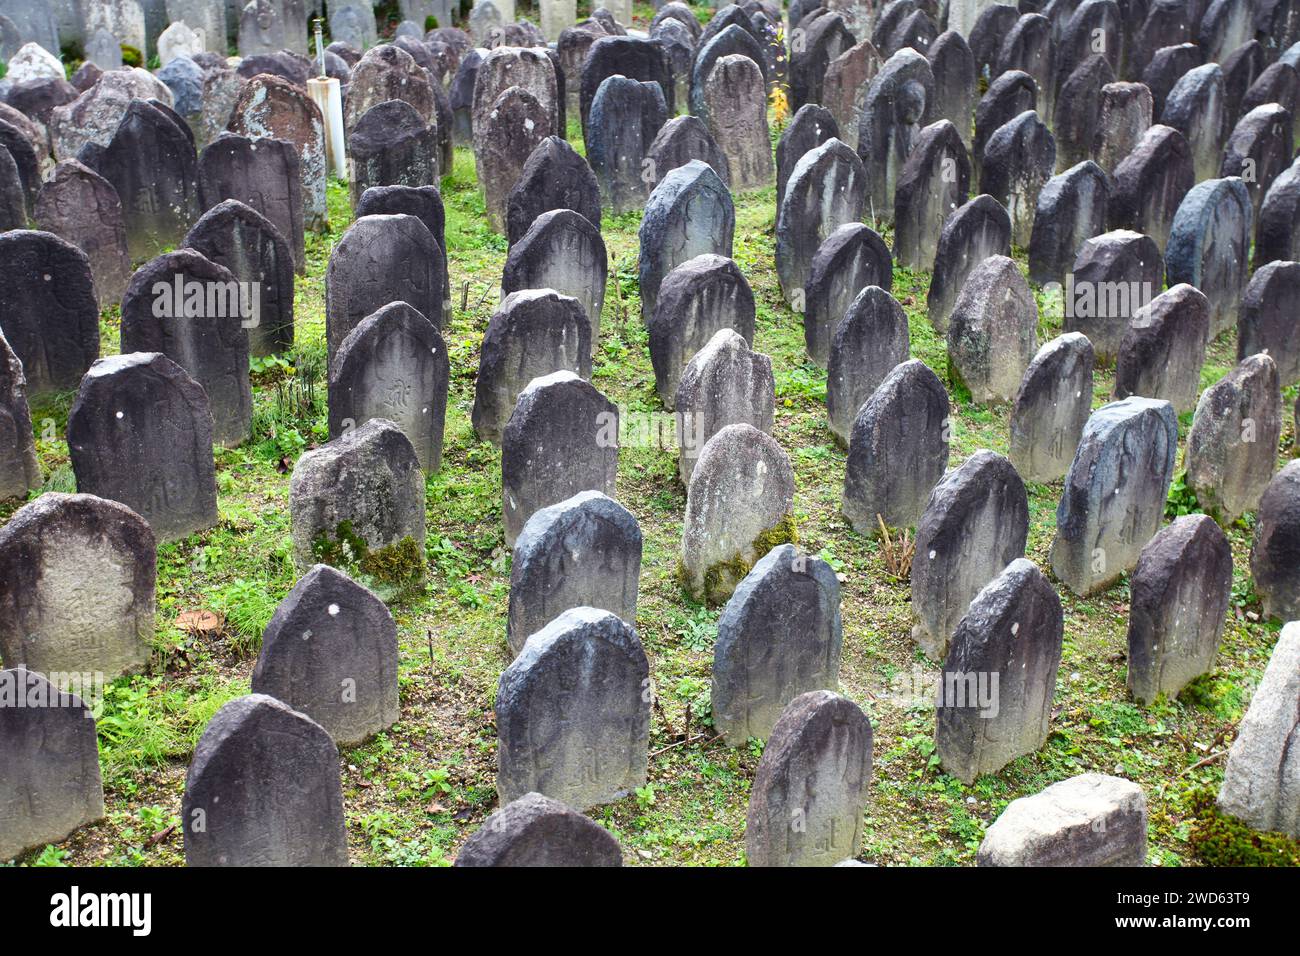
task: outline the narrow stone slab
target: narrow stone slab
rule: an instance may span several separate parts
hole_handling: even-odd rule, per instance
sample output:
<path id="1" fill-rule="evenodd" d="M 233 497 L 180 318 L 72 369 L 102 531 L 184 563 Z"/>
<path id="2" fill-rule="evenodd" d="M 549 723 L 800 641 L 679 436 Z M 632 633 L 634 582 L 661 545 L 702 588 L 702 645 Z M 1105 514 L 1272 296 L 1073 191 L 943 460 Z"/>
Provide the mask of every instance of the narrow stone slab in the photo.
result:
<path id="1" fill-rule="evenodd" d="M 581 810 L 620 799 L 646 782 L 651 703 L 648 660 L 635 630 L 611 612 L 581 606 L 567 611 L 527 639 L 522 651 L 500 676 L 495 707 L 498 736 L 498 793 L 504 803 L 535 791 Z"/>
<path id="2" fill-rule="evenodd" d="M 1135 700 L 1149 705 L 1162 693 L 1173 699 L 1188 683 L 1213 669 L 1231 597 L 1233 563 L 1229 541 L 1220 527 L 1207 515 L 1183 515 L 1159 532 L 1144 548 L 1132 576 L 1128 633 L 1128 687 Z"/>
<path id="3" fill-rule="evenodd" d="M 1251 552 L 1251 575 L 1261 599 L 1265 616 L 1287 622 L 1300 618 L 1300 566 L 1293 558 L 1300 546 L 1300 461 L 1292 461 L 1274 475 L 1260 500 Z"/>
<path id="4" fill-rule="evenodd" d="M 953 376 L 970 390 L 972 402 L 980 403 L 1009 402 L 1014 398 L 1037 349 L 1038 310 L 1033 293 L 1014 261 L 1006 256 L 990 256 L 970 271 L 954 305 L 947 334 L 947 349 Z"/>
<path id="5" fill-rule="evenodd" d="M 319 724 L 278 700 L 261 694 L 253 694 L 230 701 L 212 718 L 199 741 L 187 774 L 181 812 L 187 866 L 346 866 L 348 861 L 338 751 L 328 734 Z"/>
<path id="6" fill-rule="evenodd" d="M 752 787 L 746 819 L 746 854 L 750 867 L 833 866 L 858 854 L 872 768 L 872 729 L 868 718 L 855 703 L 829 690 L 816 690 L 798 696 L 785 707 L 769 738 Z"/>
<path id="7" fill-rule="evenodd" d="M 684 485 L 689 486 L 694 467 L 705 445 L 721 429 L 731 424 L 747 423 L 770 435 L 774 423 L 775 391 L 771 358 L 751 349 L 743 336 L 728 327 L 718 331 L 685 365 L 678 384 L 675 403 L 679 449 L 679 475 Z"/>
<path id="8" fill-rule="evenodd" d="M 1066 333 L 1042 346 L 1024 375 L 1011 411 L 1009 458 L 1025 480 L 1045 483 L 1059 479 L 1067 473 L 1084 427 L 1091 412 L 1093 388 L 1094 351 L 1087 337 L 1079 333 Z"/>
<path id="9" fill-rule="evenodd" d="M 1195 408 L 1209 336 L 1210 306 L 1208 299 L 1198 290 L 1185 283 L 1173 286 L 1136 313 L 1119 346 L 1116 371 L 1115 398 L 1124 398 L 1134 395 L 1170 401 L 1178 415 Z"/>
<path id="10" fill-rule="evenodd" d="M 976 595 L 954 633 L 941 675 L 936 720 L 936 746 L 943 770 L 968 785 L 984 774 L 995 773 L 1015 758 L 1037 751 L 1046 741 L 1062 650 L 1063 620 L 1061 602 L 1054 588 L 1032 562 L 1020 557 L 1005 568 Z"/>

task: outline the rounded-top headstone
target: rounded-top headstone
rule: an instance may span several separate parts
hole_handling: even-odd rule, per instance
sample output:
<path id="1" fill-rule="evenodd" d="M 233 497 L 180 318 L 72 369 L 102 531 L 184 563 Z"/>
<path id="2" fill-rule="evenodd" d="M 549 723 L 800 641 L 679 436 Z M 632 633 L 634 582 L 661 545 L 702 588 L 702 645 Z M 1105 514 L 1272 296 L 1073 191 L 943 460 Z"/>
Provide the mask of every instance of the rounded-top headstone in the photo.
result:
<path id="1" fill-rule="evenodd" d="M 609 867 L 622 865 L 622 851 L 617 840 L 608 830 L 560 802 L 533 791 L 494 811 L 465 843 L 456 857 L 455 867 Z"/>

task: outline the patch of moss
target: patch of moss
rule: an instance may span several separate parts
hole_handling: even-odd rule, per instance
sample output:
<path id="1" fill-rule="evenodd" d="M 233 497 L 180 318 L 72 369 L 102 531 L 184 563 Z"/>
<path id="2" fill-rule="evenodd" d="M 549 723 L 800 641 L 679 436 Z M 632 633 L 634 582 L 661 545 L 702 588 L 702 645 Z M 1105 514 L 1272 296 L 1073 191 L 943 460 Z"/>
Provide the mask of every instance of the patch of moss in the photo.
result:
<path id="1" fill-rule="evenodd" d="M 333 535 L 323 531 L 312 541 L 312 555 L 317 562 L 341 568 L 355 568 L 362 574 L 382 584 L 404 589 L 419 585 L 425 578 L 427 565 L 416 541 L 409 535 L 394 543 L 378 549 L 371 549 L 363 538 L 355 532 L 351 521 L 345 520 L 338 524 Z"/>
<path id="2" fill-rule="evenodd" d="M 140 67 L 144 65 L 144 60 L 141 50 L 133 46 L 122 44 L 121 47 L 123 65 L 129 67 Z"/>
<path id="3" fill-rule="evenodd" d="M 1300 866 L 1300 842 L 1282 833 L 1256 831 L 1241 821 L 1223 813 L 1217 808 L 1214 790 L 1206 788 L 1193 792 L 1188 800 L 1194 819 L 1190 840 L 1193 851 L 1205 864 L 1212 866 Z"/>
<path id="4" fill-rule="evenodd" d="M 691 585 L 689 574 L 683 564 L 678 564 L 678 581 L 686 591 L 712 605 L 724 602 L 730 595 L 738 583 L 752 570 L 754 563 L 737 554 L 729 559 L 718 562 L 708 568 L 704 575 L 703 595 L 696 595 Z M 753 553 L 760 559 L 774 548 L 787 543 L 793 544 L 798 542 L 797 525 L 792 514 L 787 513 L 776 524 L 757 535 L 754 542 Z"/>

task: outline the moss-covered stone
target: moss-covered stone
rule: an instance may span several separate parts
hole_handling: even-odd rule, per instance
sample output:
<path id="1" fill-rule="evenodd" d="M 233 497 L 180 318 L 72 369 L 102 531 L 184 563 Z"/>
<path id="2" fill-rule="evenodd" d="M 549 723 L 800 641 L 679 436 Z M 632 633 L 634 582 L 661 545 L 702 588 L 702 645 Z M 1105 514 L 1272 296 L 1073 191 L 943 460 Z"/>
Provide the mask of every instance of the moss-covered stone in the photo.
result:
<path id="1" fill-rule="evenodd" d="M 1300 866 L 1300 842 L 1282 833 L 1256 831 L 1241 821 L 1223 813 L 1217 808 L 1214 791 L 1203 789 L 1193 793 L 1189 799 L 1194 821 L 1190 836 L 1190 843 L 1194 852 L 1205 864 L 1213 866 Z"/>
<path id="2" fill-rule="evenodd" d="M 714 605 L 725 602 L 739 583 L 752 569 L 754 564 L 774 548 L 787 543 L 793 544 L 798 542 L 797 525 L 792 514 L 786 514 L 778 523 L 762 532 L 755 538 L 751 561 L 739 554 L 710 566 L 704 574 L 704 588 L 702 594 L 693 594 L 690 585 L 690 576 L 684 564 L 679 561 L 677 572 L 678 581 L 685 590 L 698 600 Z"/>
<path id="3" fill-rule="evenodd" d="M 409 535 L 394 543 L 377 549 L 371 549 L 363 538 L 356 534 L 350 521 L 344 520 L 337 526 L 333 535 L 323 532 L 312 541 L 312 555 L 317 562 L 343 569 L 353 569 L 381 584 L 405 589 L 419 585 L 424 580 L 427 569 L 425 560 L 415 539 Z"/>

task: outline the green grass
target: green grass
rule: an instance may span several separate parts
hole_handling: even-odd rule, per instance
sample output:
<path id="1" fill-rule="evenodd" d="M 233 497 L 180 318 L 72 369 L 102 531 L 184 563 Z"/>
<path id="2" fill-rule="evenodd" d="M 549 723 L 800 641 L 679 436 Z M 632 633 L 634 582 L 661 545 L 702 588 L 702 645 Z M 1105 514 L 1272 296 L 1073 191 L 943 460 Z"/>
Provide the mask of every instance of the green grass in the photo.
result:
<path id="1" fill-rule="evenodd" d="M 874 767 L 862 857 L 882 864 L 969 865 L 985 829 L 1011 800 L 1083 771 L 1121 773 L 1141 783 L 1150 802 L 1152 864 L 1197 864 L 1191 836 L 1206 813 L 1198 795 L 1219 785 L 1224 752 L 1276 641 L 1277 625 L 1261 622 L 1248 576 L 1249 520 L 1228 528 L 1235 562 L 1233 602 L 1216 669 L 1173 700 L 1139 708 L 1125 692 L 1127 580 L 1085 601 L 1063 590 L 1065 641 L 1050 737 L 1042 749 L 967 787 L 941 772 L 935 752 L 933 707 L 902 692 L 916 677 L 936 671 L 912 644 L 908 584 L 888 576 L 878 543 L 854 534 L 838 511 L 846 459 L 826 424 L 825 373 L 805 359 L 801 321 L 782 301 L 774 269 L 774 189 L 736 197 L 736 257 L 754 289 L 758 316 L 755 347 L 773 358 L 777 403 L 774 436 L 791 456 L 796 478 L 796 515 L 802 547 L 829 559 L 842 578 L 843 654 L 840 690 L 868 711 L 874 728 Z M 474 438 L 469 419 L 479 345 L 496 300 L 507 243 L 488 229 L 470 152 L 461 148 L 443 184 L 454 313 L 444 333 L 452 364 L 442 469 L 427 480 L 427 587 L 391 605 L 399 629 L 401 720 L 384 735 L 341 756 L 352 860 L 372 865 L 445 865 L 495 805 L 496 735 L 493 714 L 497 678 L 510 659 L 505 639 L 510 556 L 503 542 L 499 450 Z M 177 821 L 186 767 L 207 719 L 227 700 L 246 692 L 265 623 L 293 584 L 287 490 L 294 460 L 327 438 L 324 401 L 324 274 L 330 250 L 350 221 L 346 187 L 330 184 L 331 231 L 307 237 L 307 274 L 297 280 L 297 342 L 290 356 L 256 366 L 253 437 L 239 449 L 217 451 L 220 525 L 159 550 L 158 625 L 151 673 L 111 684 L 98 722 L 108 816 L 60 845 L 28 855 L 26 864 L 176 865 L 184 861 Z M 638 518 L 645 538 L 637 626 L 650 658 L 655 689 L 649 782 L 634 795 L 590 814 L 619 837 L 630 863 L 732 865 L 744 862 L 744 813 L 763 742 L 731 750 L 712 738 L 710 676 L 718 611 L 689 601 L 674 578 L 685 500 L 670 450 L 626 446 L 621 450 L 616 495 Z M 633 411 L 661 412 L 639 312 L 636 272 L 638 215 L 605 218 L 604 238 L 614 260 L 592 380 L 612 400 Z M 944 343 L 924 318 L 928 275 L 899 270 L 893 288 L 909 317 L 913 351 L 951 388 Z M 32 409 L 46 490 L 72 490 L 64 432 L 70 396 L 63 395 Z M 1007 452 L 1009 411 L 956 401 L 952 465 L 980 447 Z M 1031 485 L 1028 556 L 1046 570 L 1060 485 Z M 225 615 L 221 631 L 196 637 L 175 627 L 177 613 L 199 607 Z M 1231 336 L 1213 343 L 1202 384 L 1210 384 L 1235 363 Z M 104 313 L 104 351 L 117 349 L 117 317 Z M 1097 373 L 1095 405 L 1110 398 L 1113 372 Z M 1184 490 L 1174 490 L 1170 515 L 1197 509 Z M 580 148 L 576 116 L 568 132 Z M 1044 340 L 1061 329 L 1045 321 Z"/>

